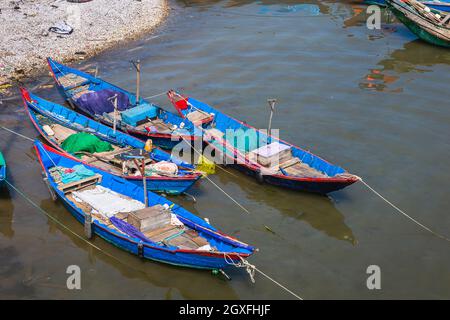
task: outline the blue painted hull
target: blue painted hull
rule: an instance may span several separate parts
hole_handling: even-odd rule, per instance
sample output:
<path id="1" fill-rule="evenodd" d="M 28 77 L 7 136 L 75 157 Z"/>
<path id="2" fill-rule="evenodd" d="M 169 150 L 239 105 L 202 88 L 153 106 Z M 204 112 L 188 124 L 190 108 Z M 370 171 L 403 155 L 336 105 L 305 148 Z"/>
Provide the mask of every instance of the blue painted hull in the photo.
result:
<path id="1" fill-rule="evenodd" d="M 128 125 L 118 125 L 117 129 L 121 131 L 136 137 L 144 141 L 148 139 L 152 139 L 153 143 L 164 149 L 172 149 L 178 143 L 174 137 L 181 137 L 185 140 L 190 142 L 196 140 L 201 140 L 201 135 L 192 124 L 173 113 L 164 110 L 152 104 L 152 105 L 158 109 L 158 119 L 169 125 L 177 125 L 179 129 L 182 122 L 185 128 L 177 133 L 149 132 L 143 129 L 139 129 Z M 105 89 L 111 89 L 124 94 L 129 97 L 129 101 L 136 106 L 136 96 L 131 93 L 98 78 L 92 76 L 79 70 L 68 67 L 48 58 L 48 63 L 50 70 L 53 74 L 53 77 L 58 87 L 58 91 L 65 97 L 68 102 L 80 112 L 87 116 L 99 121 L 108 126 L 112 127 L 113 123 L 105 119 L 101 119 L 99 115 L 92 114 L 87 110 L 77 103 L 76 99 L 73 99 L 69 89 L 63 87 L 57 79 L 67 73 L 72 73 L 83 77 L 89 80 L 88 84 L 91 91 L 97 91 Z M 144 99 L 140 98 L 138 104 L 147 103 Z"/>
<path id="2" fill-rule="evenodd" d="M 214 270 L 215 269 L 223 269 L 228 266 L 222 257 L 218 258 L 205 257 L 203 258 L 198 256 L 192 257 L 192 254 L 187 254 L 171 252 L 143 245 L 143 255 L 141 258 L 182 267 L 188 267 L 198 269 Z M 130 241 L 122 237 L 112 233 L 109 229 L 94 221 L 92 232 L 111 244 L 134 255 L 139 256 L 138 243 Z M 85 216 L 76 208 L 66 201 L 66 199 L 59 194 L 57 194 L 58 198 L 64 205 L 70 213 L 80 224 L 84 225 L 85 221 Z"/>
<path id="3" fill-rule="evenodd" d="M 62 119 L 69 120 L 73 123 L 87 123 L 87 127 L 92 128 L 96 127 L 96 132 L 92 132 L 105 141 L 105 136 L 109 138 L 108 142 L 112 143 L 120 141 L 123 144 L 140 149 L 144 149 L 144 143 L 123 133 L 117 132 L 112 137 L 112 131 L 109 127 L 103 126 L 71 110 L 64 107 L 40 98 L 28 92 L 22 88 L 22 92 L 25 108 L 33 125 L 39 134 L 56 149 L 65 152 L 57 143 L 48 137 L 48 136 L 39 124 L 35 114 L 38 113 L 64 126 L 68 127 L 67 123 L 63 122 Z M 162 192 L 174 195 L 180 194 L 185 192 L 190 188 L 201 178 L 201 174 L 187 174 L 183 176 L 167 178 L 161 177 L 147 177 L 147 190 L 155 192 Z M 170 155 L 160 150 L 155 149 L 152 153 L 156 154 L 161 159 L 167 161 L 172 161 Z M 143 188 L 143 183 L 142 178 L 138 178 L 127 176 L 120 176 Z M 35 103 L 30 103 L 26 97 L 28 94 Z M 188 164 L 184 164 L 179 159 L 177 163 L 188 166 Z M 78 130 L 72 127 L 73 130 Z"/>
<path id="4" fill-rule="evenodd" d="M 6 161 L 5 161 L 3 156 L 0 151 L 0 162 L 5 164 L 0 164 L 0 186 L 4 185 L 5 184 L 6 174 Z"/>
<path id="5" fill-rule="evenodd" d="M 225 253 L 234 261 L 239 261 L 239 256 L 245 258 L 253 253 L 254 248 L 218 232 L 215 228 L 186 210 L 176 205 L 164 198 L 148 192 L 149 203 L 152 205 L 157 204 L 167 204 L 172 206 L 172 210 L 185 225 L 196 231 L 217 247 L 221 251 L 215 252 L 188 250 L 183 250 L 153 243 L 142 242 L 138 239 L 122 234 L 94 219 L 92 233 L 97 235 L 119 248 L 146 259 L 173 265 L 201 269 L 222 269 L 230 265 L 224 259 Z M 143 200 L 142 189 L 131 185 L 123 180 L 88 166 L 92 170 L 103 175 L 101 184 L 123 194 L 139 201 Z M 41 165 L 49 177 L 48 168 L 53 167 L 53 162 L 65 165 L 76 164 L 76 160 L 68 158 L 57 150 L 47 147 L 36 141 L 35 146 Z M 49 178 L 50 185 L 68 210 L 82 225 L 85 221 L 85 214 L 61 193 L 51 178 Z M 141 255 L 138 249 L 142 246 Z"/>
<path id="6" fill-rule="evenodd" d="M 263 178 L 263 182 L 276 186 L 285 188 L 297 191 L 304 192 L 315 193 L 324 195 L 332 192 L 340 190 L 352 184 L 353 182 L 344 183 L 342 182 L 334 182 L 336 183 L 329 182 L 305 181 L 289 180 L 271 176 L 264 175 Z M 232 167 L 254 178 L 257 178 L 257 172 L 248 168 L 244 166 L 238 165 L 229 165 Z"/>
<path id="7" fill-rule="evenodd" d="M 183 97 L 182 101 L 187 101 L 190 107 L 215 116 L 210 123 L 204 123 L 198 126 L 205 131 L 204 142 L 214 149 L 217 154 L 225 154 L 228 164 L 233 167 L 263 182 L 290 189 L 314 193 L 325 194 L 342 189 L 358 181 L 359 177 L 348 173 L 344 169 L 294 145 L 265 133 L 229 116 L 206 104 L 190 97 Z M 323 177 L 316 178 L 305 176 L 296 176 L 278 172 L 274 174 L 269 174 L 261 175 L 260 173 L 265 169 L 257 163 L 248 161 L 245 157 L 248 151 L 237 150 L 240 154 L 228 146 L 224 146 L 219 142 L 213 138 L 208 137 L 208 129 L 213 129 L 224 134 L 228 129 L 235 133 L 240 131 L 245 132 L 250 131 L 258 142 L 254 143 L 252 150 L 256 149 L 258 143 L 277 142 L 281 144 L 289 146 L 293 157 L 297 157 L 301 162 L 322 173 Z M 181 109 L 176 97 L 182 96 L 171 90 L 169 97 L 176 108 L 184 115 L 189 112 L 189 108 Z M 226 144 L 230 145 L 229 140 Z M 234 149 L 240 149 L 235 146 Z"/>

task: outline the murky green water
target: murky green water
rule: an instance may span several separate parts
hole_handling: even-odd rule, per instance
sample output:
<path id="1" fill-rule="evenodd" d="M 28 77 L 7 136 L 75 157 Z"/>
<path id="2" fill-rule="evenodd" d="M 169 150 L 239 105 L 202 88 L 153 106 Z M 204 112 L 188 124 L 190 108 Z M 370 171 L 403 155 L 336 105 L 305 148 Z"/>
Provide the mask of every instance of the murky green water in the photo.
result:
<path id="1" fill-rule="evenodd" d="M 369 31 L 365 26 L 364 7 L 351 2 L 310 0 L 306 1 L 188 1 L 173 3 L 170 18 L 156 33 L 82 63 L 80 67 L 98 64 L 101 76 L 130 90 L 134 89 L 134 74 L 128 60 L 140 58 L 142 62 L 144 95 L 149 96 L 174 87 L 231 115 L 261 128 L 267 125 L 267 97 L 279 99 L 273 125 L 281 130 L 281 137 L 314 152 L 360 176 L 411 215 L 443 234 L 450 235 L 449 202 L 450 172 L 450 111 L 447 105 L 450 62 L 450 52 L 417 41 L 401 24 L 384 22 L 382 30 Z M 237 172 L 220 172 L 211 178 L 252 213 L 247 215 L 205 180 L 191 191 L 199 200 L 195 204 L 184 198 L 174 199 L 227 232 L 261 249 L 250 261 L 306 299 L 450 298 L 449 244 L 425 232 L 394 211 L 360 185 L 354 185 L 327 198 L 288 191 L 265 185 L 261 186 Z M 83 298 L 234 299 L 291 298 L 288 294 L 260 276 L 253 285 L 242 270 L 230 270 L 233 281 L 223 281 L 206 272 L 182 269 L 140 260 L 96 238 L 93 243 L 126 263 L 121 263 L 97 251 L 41 214 L 12 189 L 2 191 L 0 201 L 0 298 Z M 9 179 L 42 208 L 80 234 L 84 231 L 59 203 L 53 203 L 42 181 L 30 142 L 0 130 L 0 147 L 9 162 Z M 32 137 L 38 136 L 25 116 L 18 98 L 0 104 L 0 124 Z M 82 268 L 82 291 L 66 290 L 66 267 L 73 263 Z M 366 287 L 366 268 L 373 264 L 380 265 L 382 273 L 382 290 L 369 291 Z M 29 84 L 38 94 L 58 102 L 63 101 L 54 88 L 35 88 L 41 84 L 51 83 L 49 77 L 42 77 Z M 167 100 L 158 98 L 154 101 L 169 107 Z"/>

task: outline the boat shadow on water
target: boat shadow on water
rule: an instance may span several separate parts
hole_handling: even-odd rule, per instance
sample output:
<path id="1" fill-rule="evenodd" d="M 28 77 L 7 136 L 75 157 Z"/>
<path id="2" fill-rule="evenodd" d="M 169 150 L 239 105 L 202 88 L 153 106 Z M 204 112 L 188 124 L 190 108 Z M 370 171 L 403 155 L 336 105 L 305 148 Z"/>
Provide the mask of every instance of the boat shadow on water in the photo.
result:
<path id="1" fill-rule="evenodd" d="M 14 215 L 14 205 L 11 200 L 11 196 L 8 188 L 6 184 L 0 185 L 0 234 L 9 239 L 11 239 L 14 235 L 13 221 Z"/>
<path id="2" fill-rule="evenodd" d="M 418 39 L 407 43 L 401 48 L 393 51 L 385 58 L 379 61 L 375 67 L 369 70 L 368 74 L 364 78 L 359 85 L 361 89 L 369 89 L 382 92 L 384 91 L 393 92 L 401 92 L 404 87 L 394 85 L 401 79 L 403 75 L 410 73 L 420 73 L 431 72 L 433 67 L 437 65 L 450 65 L 450 57 L 448 54 L 448 49 L 438 47 L 430 45 Z"/>
<path id="3" fill-rule="evenodd" d="M 315 229 L 333 238 L 349 242 L 353 245 L 357 245 L 357 240 L 351 229 L 345 222 L 345 217 L 336 207 L 333 199 L 328 196 L 282 189 L 266 184 L 261 185 L 254 181 L 250 178 L 242 175 L 238 178 L 225 173 L 218 175 L 221 183 L 225 185 L 231 183 L 238 183 L 239 187 L 246 193 L 247 198 L 258 203 L 262 203 L 274 209 L 283 215 L 289 217 L 305 222 Z M 339 199 L 345 199 L 345 195 L 340 191 Z"/>

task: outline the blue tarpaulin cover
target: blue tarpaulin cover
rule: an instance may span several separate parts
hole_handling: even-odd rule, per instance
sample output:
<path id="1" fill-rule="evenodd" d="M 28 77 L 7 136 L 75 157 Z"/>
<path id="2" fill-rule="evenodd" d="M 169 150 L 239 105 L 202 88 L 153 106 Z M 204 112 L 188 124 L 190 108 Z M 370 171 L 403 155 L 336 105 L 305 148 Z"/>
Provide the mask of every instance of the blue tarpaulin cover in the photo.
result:
<path id="1" fill-rule="evenodd" d="M 98 91 L 85 93 L 78 98 L 76 102 L 80 107 L 86 111 L 91 114 L 103 115 L 103 113 L 109 113 L 114 111 L 114 99 L 107 100 L 117 94 L 117 106 L 119 111 L 125 110 L 131 107 L 131 105 L 128 96 L 124 93 L 110 89 L 104 89 Z"/>
<path id="2" fill-rule="evenodd" d="M 131 236 L 139 239 L 145 242 L 154 243 L 142 233 L 138 230 L 132 225 L 117 218 L 113 216 L 113 217 L 110 218 L 111 223 L 115 226 L 120 230 Z"/>
<path id="3" fill-rule="evenodd" d="M 78 181 L 85 178 L 90 177 L 95 175 L 95 173 L 84 166 L 80 164 L 81 165 L 76 165 L 72 167 L 72 171 L 68 173 L 63 173 L 61 178 L 61 182 L 66 183 Z"/>
<path id="4" fill-rule="evenodd" d="M 158 112 L 158 108 L 152 105 L 147 103 L 144 103 L 129 109 L 123 112 L 122 113 L 121 115 L 124 122 L 132 126 L 137 126 L 138 122 L 148 118 L 153 118 L 157 116 Z"/>

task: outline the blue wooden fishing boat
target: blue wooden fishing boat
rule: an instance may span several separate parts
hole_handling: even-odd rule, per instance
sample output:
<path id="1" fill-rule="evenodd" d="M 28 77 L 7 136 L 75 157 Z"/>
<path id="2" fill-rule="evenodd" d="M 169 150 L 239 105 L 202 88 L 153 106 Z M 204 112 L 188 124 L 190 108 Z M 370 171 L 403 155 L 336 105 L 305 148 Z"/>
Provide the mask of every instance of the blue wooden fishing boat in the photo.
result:
<path id="1" fill-rule="evenodd" d="M 332 164 L 311 153 L 282 140 L 272 136 L 247 124 L 228 116 L 206 104 L 190 97 L 185 97 L 172 90 L 168 92 L 169 98 L 175 107 L 183 116 L 188 117 L 194 112 L 203 114 L 205 119 L 210 116 L 213 120 L 198 125 L 204 132 L 203 140 L 216 152 L 215 158 L 219 154 L 225 158 L 220 161 L 236 168 L 255 178 L 259 181 L 296 190 L 324 194 L 344 188 L 358 181 L 360 177 L 350 174 L 340 167 Z"/>
<path id="2" fill-rule="evenodd" d="M 137 160 L 146 143 L 138 139 L 110 128 L 60 105 L 43 99 L 21 88 L 21 92 L 25 108 L 33 125 L 43 138 L 55 148 L 62 152 L 66 152 L 61 145 L 71 135 L 82 132 L 94 135 L 100 139 L 111 144 L 113 150 L 106 152 L 79 152 L 83 161 L 140 186 L 143 186 L 141 160 Z M 170 194 L 178 194 L 186 192 L 202 175 L 195 171 L 193 166 L 173 157 L 165 151 L 155 147 L 150 153 L 143 151 L 146 170 L 147 190 L 163 192 Z M 162 171 L 167 167 L 169 171 Z"/>
<path id="3" fill-rule="evenodd" d="M 423 1 L 419 1 L 430 8 L 446 12 L 450 12 L 450 0 L 443 0 L 425 1 L 421 0 Z M 386 6 L 387 5 L 386 0 L 365 0 L 363 1 L 367 4 L 374 4 L 382 6 Z"/>
<path id="4" fill-rule="evenodd" d="M 3 185 L 6 179 L 6 162 L 4 158 L 2 153 L 0 151 L 0 186 Z"/>
<path id="5" fill-rule="evenodd" d="M 84 224 L 87 235 L 97 235 L 116 246 L 143 258 L 179 266 L 204 269 L 223 269 L 233 262 L 238 262 L 248 257 L 254 252 L 255 248 L 221 232 L 202 219 L 166 199 L 151 192 L 147 192 L 148 202 L 148 207 L 141 209 L 145 200 L 144 193 L 142 188 L 119 177 L 110 174 L 86 164 L 79 172 L 84 174 L 79 180 L 65 183 L 66 171 L 75 168 L 82 163 L 75 158 L 36 141 L 34 146 L 47 183 L 54 196 L 62 201 L 69 211 L 80 223 Z M 136 216 L 140 218 L 145 211 L 145 220 L 136 220 Z M 168 214 L 170 218 L 168 221 L 159 218 Z M 114 202 L 115 206 L 108 206 L 109 202 Z M 145 224 L 147 230 L 141 230 Z"/>
<path id="6" fill-rule="evenodd" d="M 136 99 L 136 95 L 131 93 L 90 74 L 69 67 L 47 58 L 48 65 L 61 93 L 72 107 L 100 122 L 111 127 L 115 126 L 122 131 L 143 140 L 151 138 L 154 144 L 166 149 L 171 149 L 182 140 L 192 143 L 196 140 L 201 141 L 201 136 L 194 126 L 173 113 L 166 111 L 142 98 Z"/>

